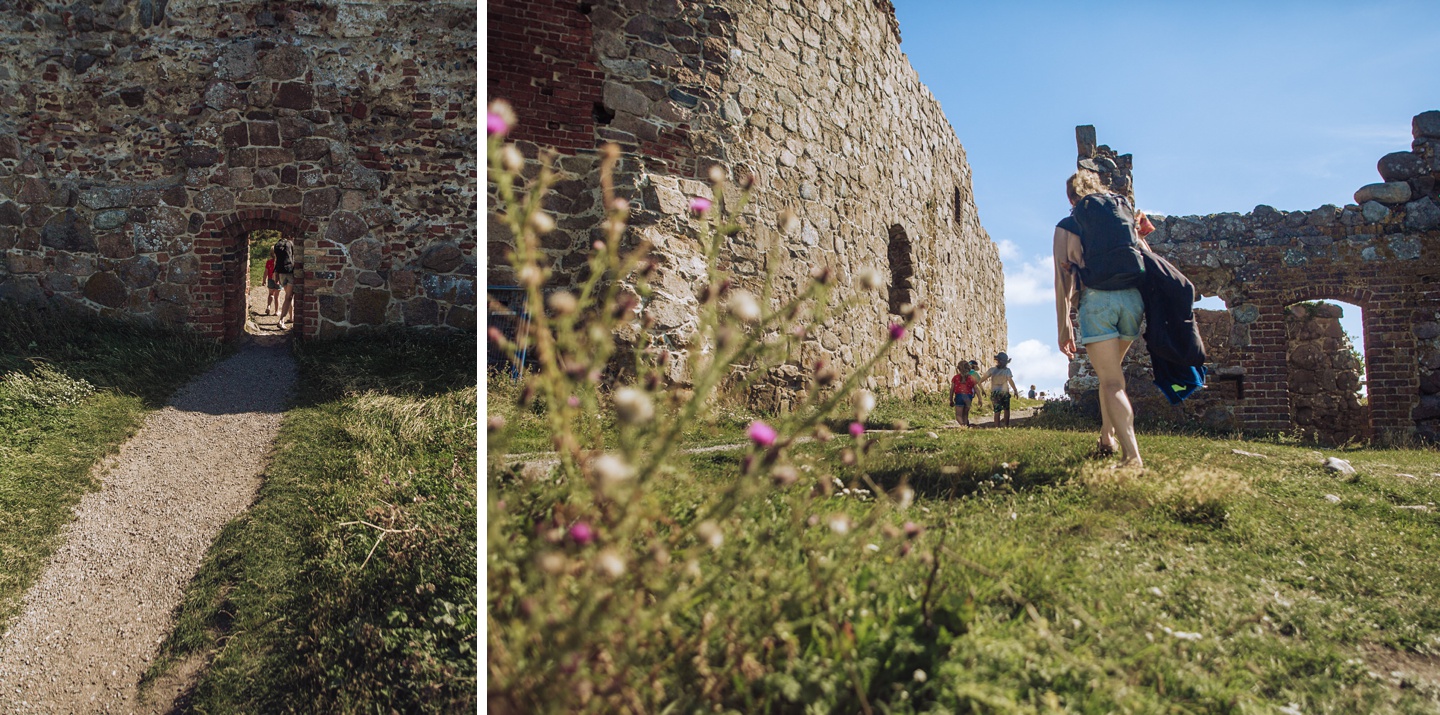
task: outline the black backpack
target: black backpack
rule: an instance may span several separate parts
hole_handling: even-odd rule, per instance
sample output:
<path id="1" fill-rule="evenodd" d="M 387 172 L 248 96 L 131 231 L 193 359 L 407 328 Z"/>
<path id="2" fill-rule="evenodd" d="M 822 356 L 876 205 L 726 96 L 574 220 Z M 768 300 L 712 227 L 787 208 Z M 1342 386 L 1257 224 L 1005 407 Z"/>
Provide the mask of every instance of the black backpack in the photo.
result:
<path id="1" fill-rule="evenodd" d="M 293 245 L 289 239 L 282 239 L 274 245 L 275 261 L 274 272 L 289 274 L 293 273 L 294 266 L 293 257 Z"/>
<path id="2" fill-rule="evenodd" d="M 1083 245 L 1085 266 L 1078 271 L 1085 287 L 1100 290 L 1120 290 L 1138 287 L 1145 270 L 1135 231 L 1133 210 L 1127 199 L 1116 195 L 1102 193 L 1085 196 L 1072 208 L 1072 215 L 1081 230 L 1079 234 Z"/>

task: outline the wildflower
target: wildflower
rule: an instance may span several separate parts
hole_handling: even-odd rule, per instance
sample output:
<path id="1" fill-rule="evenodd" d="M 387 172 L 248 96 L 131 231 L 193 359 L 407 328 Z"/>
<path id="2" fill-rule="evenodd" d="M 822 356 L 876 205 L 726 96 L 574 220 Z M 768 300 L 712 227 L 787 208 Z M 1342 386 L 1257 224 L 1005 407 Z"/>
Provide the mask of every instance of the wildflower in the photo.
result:
<path id="1" fill-rule="evenodd" d="M 618 214 L 627 214 L 631 208 L 629 200 L 622 198 L 614 198 L 611 203 L 611 207 L 612 211 Z"/>
<path id="2" fill-rule="evenodd" d="M 856 392 L 854 400 L 856 411 L 856 417 L 857 421 L 863 422 L 876 405 L 876 399 L 873 393 L 863 389 Z"/>
<path id="3" fill-rule="evenodd" d="M 517 173 L 523 168 L 524 162 L 524 157 L 514 145 L 506 145 L 501 151 L 501 165 L 504 170 L 513 173 Z"/>
<path id="4" fill-rule="evenodd" d="M 696 526 L 696 533 L 700 540 L 708 545 L 713 549 L 718 549 L 723 543 L 723 533 L 718 525 L 713 520 L 704 520 Z"/>
<path id="5" fill-rule="evenodd" d="M 833 438 L 833 434 L 828 428 L 823 425 L 818 425 L 813 432 L 814 438 L 821 443 L 825 443 L 829 441 Z"/>
<path id="6" fill-rule="evenodd" d="M 864 425 L 859 422 L 852 422 L 849 426 L 848 430 L 851 435 L 855 437 L 859 437 L 863 435 L 865 431 Z"/>
<path id="7" fill-rule="evenodd" d="M 572 408 L 578 409 L 581 405 L 581 401 L 579 397 L 573 395 L 567 398 L 567 405 Z"/>
<path id="8" fill-rule="evenodd" d="M 811 277 L 818 283 L 822 285 L 828 284 L 832 277 L 832 272 L 829 266 L 823 265 L 818 265 L 811 269 Z"/>
<path id="9" fill-rule="evenodd" d="M 831 516 L 828 522 L 829 527 L 834 533 L 843 535 L 847 533 L 850 527 L 850 523 L 848 517 L 842 514 L 837 514 Z"/>
<path id="10" fill-rule="evenodd" d="M 578 302 L 574 294 L 567 291 L 559 291 L 550 295 L 547 299 L 547 303 L 551 309 L 555 311 L 558 315 L 567 315 L 573 313 L 578 307 Z"/>
<path id="11" fill-rule="evenodd" d="M 594 459 L 590 466 L 599 477 L 602 484 L 609 486 L 629 480 L 635 476 L 635 469 L 618 456 L 606 454 Z"/>
<path id="12" fill-rule="evenodd" d="M 529 225 L 540 235 L 546 234 L 554 230 L 556 225 L 554 220 L 550 215 L 543 211 L 536 211 L 529 216 Z"/>
<path id="13" fill-rule="evenodd" d="M 915 494 L 914 490 L 907 486 L 902 486 L 897 491 L 896 496 L 898 509 L 907 509 L 913 502 Z"/>
<path id="14" fill-rule="evenodd" d="M 914 671 L 912 677 L 916 682 L 923 683 L 927 681 L 928 677 L 926 673 L 922 669 L 918 669 Z"/>
<path id="15" fill-rule="evenodd" d="M 857 277 L 862 288 L 866 290 L 878 290 L 882 284 L 882 278 L 879 272 L 873 268 L 866 268 L 859 273 Z"/>
<path id="16" fill-rule="evenodd" d="M 794 468 L 788 465 L 780 465 L 773 469 L 771 475 L 771 479 L 775 486 L 780 487 L 788 486 L 798 481 L 798 473 Z"/>
<path id="17" fill-rule="evenodd" d="M 497 99 L 492 101 L 487 108 L 487 134 L 494 134 L 505 135 L 516 122 L 517 118 L 512 107 L 506 100 Z"/>
<path id="18" fill-rule="evenodd" d="M 903 339 L 906 333 L 905 327 L 901 324 L 897 323 L 892 323 L 889 327 L 889 333 L 891 340 L 896 341 Z"/>
<path id="19" fill-rule="evenodd" d="M 591 543 L 594 539 L 594 532 L 587 522 L 578 522 L 571 526 L 568 533 L 569 537 L 576 543 L 583 546 Z"/>
<path id="20" fill-rule="evenodd" d="M 506 425 L 506 421 L 504 417 L 499 415 L 488 417 L 487 424 L 487 431 L 491 433 L 497 432 L 503 429 Z"/>
<path id="21" fill-rule="evenodd" d="M 800 222 L 798 217 L 791 209 L 785 209 L 778 215 L 779 225 L 782 233 L 787 234 L 793 233 L 799 229 Z"/>
<path id="22" fill-rule="evenodd" d="M 703 197 L 692 197 L 689 203 L 690 212 L 697 217 L 704 215 L 712 206 L 712 201 Z"/>
<path id="23" fill-rule="evenodd" d="M 865 549 L 872 552 L 877 552 L 881 549 L 878 545 L 871 543 L 870 544 L 866 544 Z"/>
<path id="24" fill-rule="evenodd" d="M 600 554 L 597 559 L 597 565 L 602 572 L 611 578 L 617 578 L 624 574 L 626 567 L 624 560 L 613 550 L 607 549 Z"/>
<path id="25" fill-rule="evenodd" d="M 557 552 L 547 552 L 540 555 L 537 559 L 537 564 L 542 571 L 551 574 L 557 574 L 564 570 L 566 563 L 565 557 Z"/>
<path id="26" fill-rule="evenodd" d="M 846 449 L 842 450 L 841 457 L 842 464 L 847 467 L 855 465 L 858 461 L 855 452 L 847 447 Z"/>
<path id="27" fill-rule="evenodd" d="M 815 365 L 815 381 L 822 386 L 828 386 L 839 380 L 839 373 L 835 368 L 823 360 L 818 360 Z"/>
<path id="28" fill-rule="evenodd" d="M 743 290 L 736 290 L 731 294 L 728 305 L 731 313 L 744 322 L 751 323 L 759 321 L 761 317 L 761 308 L 755 296 L 747 291 Z"/>
<path id="29" fill-rule="evenodd" d="M 711 166 L 708 172 L 709 181 L 713 184 L 720 184 L 724 182 L 726 177 L 726 172 L 720 165 L 716 164 Z"/>
<path id="30" fill-rule="evenodd" d="M 651 420 L 654 415 L 654 406 L 650 397 L 643 391 L 633 387 L 625 387 L 615 391 L 614 402 L 617 413 L 622 421 L 631 424 L 642 424 Z"/>
<path id="31" fill-rule="evenodd" d="M 523 265 L 517 274 L 521 285 L 527 287 L 538 286 L 542 280 L 541 270 L 535 266 L 530 264 Z"/>
<path id="32" fill-rule="evenodd" d="M 902 529 L 906 537 L 913 539 L 923 532 L 923 527 L 912 521 L 908 521 L 903 524 Z"/>
<path id="33" fill-rule="evenodd" d="M 759 178 L 752 172 L 740 176 L 739 181 L 739 185 L 742 190 L 747 191 L 752 190 Z"/>
<path id="34" fill-rule="evenodd" d="M 747 435 L 752 442 L 761 447 L 769 447 L 774 444 L 778 436 L 776 431 L 770 426 L 762 421 L 757 420 L 751 423 L 747 431 Z"/>

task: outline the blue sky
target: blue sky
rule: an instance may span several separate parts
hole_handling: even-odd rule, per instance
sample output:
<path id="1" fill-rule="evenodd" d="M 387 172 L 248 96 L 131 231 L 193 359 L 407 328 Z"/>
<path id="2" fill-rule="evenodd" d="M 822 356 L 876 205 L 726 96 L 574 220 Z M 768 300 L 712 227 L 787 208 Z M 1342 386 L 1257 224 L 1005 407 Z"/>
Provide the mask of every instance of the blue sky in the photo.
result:
<path id="1" fill-rule="evenodd" d="M 1375 163 L 1385 153 L 1410 149 L 1411 116 L 1440 107 L 1440 12 L 1434 2 L 1130 2 L 1094 3 L 895 0 L 905 54 L 942 106 L 966 150 L 982 224 L 1000 247 L 1006 273 L 1009 340 L 1017 383 L 1054 391 L 1063 385 L 1065 361 L 1056 348 L 1049 256 L 1054 223 L 1069 212 L 1062 185 L 1075 166 L 1074 126 L 1095 124 L 1099 142 L 1134 156 L 1137 205 L 1151 212 L 1174 215 L 1246 212 L 1263 203 L 1286 211 L 1352 203 L 1355 189 L 1380 180 Z M 1358 309 L 1346 308 L 1346 331 L 1359 339 Z"/>

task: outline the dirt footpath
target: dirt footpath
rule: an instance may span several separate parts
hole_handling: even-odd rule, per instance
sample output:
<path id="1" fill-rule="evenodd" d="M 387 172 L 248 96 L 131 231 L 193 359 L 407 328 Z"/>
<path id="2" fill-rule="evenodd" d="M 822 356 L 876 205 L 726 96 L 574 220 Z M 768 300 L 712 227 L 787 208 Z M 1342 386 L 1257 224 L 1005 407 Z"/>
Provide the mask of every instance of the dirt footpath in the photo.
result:
<path id="1" fill-rule="evenodd" d="M 64 541 L 36 584 L 25 594 L 22 612 L 0 639 L 0 713 L 130 713 L 168 710 L 168 703 L 143 706 L 136 700 L 136 684 L 171 629 L 171 617 L 203 556 L 224 525 L 251 505 L 295 382 L 296 368 L 286 344 L 252 344 L 183 388 L 164 408 L 148 416 L 142 429 L 116 455 L 95 469 L 103 487 L 81 499 L 75 520 L 63 532 Z"/>

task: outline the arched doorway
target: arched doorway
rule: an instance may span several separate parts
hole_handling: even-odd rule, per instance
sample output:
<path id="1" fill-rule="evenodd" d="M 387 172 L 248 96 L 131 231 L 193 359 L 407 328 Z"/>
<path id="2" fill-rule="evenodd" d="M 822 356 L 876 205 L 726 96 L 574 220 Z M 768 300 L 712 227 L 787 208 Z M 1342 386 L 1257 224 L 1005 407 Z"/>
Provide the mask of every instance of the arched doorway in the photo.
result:
<path id="1" fill-rule="evenodd" d="M 219 260 L 206 266 L 214 269 L 210 280 L 221 284 L 216 287 L 223 291 L 223 307 L 219 320 L 223 328 L 223 340 L 238 340 L 245 335 L 250 316 L 252 277 L 251 261 L 252 235 L 273 232 L 290 240 L 295 248 L 295 265 L 291 290 L 293 328 L 287 333 L 301 337 L 313 335 L 315 328 L 314 298 L 306 290 L 307 237 L 315 235 L 315 227 L 308 221 L 292 213 L 269 210 L 251 210 L 232 215 L 211 235 L 219 240 Z M 262 285 L 258 294 L 263 313 L 266 294 Z"/>

